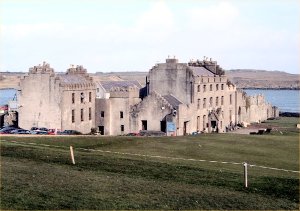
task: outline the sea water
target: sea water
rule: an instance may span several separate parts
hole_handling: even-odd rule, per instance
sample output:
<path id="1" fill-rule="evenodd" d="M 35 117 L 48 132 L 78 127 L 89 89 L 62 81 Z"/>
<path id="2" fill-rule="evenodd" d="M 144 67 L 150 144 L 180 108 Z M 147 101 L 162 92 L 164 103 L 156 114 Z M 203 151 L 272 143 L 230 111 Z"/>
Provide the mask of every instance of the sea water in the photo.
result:
<path id="1" fill-rule="evenodd" d="M 268 102 L 269 102 L 273 105 L 278 107 L 281 112 L 296 112 L 300 113 L 300 90 L 274 90 L 252 89 L 244 89 L 244 90 L 248 95 L 263 94 Z M 0 89 L 0 105 L 2 105 L 7 104 L 9 100 L 12 100 L 15 96 L 17 92 L 15 89 Z"/>
<path id="2" fill-rule="evenodd" d="M 273 105 L 278 107 L 280 112 L 295 112 L 300 113 L 300 90 L 274 90 L 254 89 L 244 89 L 244 90 L 247 94 L 248 95 L 252 95 L 263 94 L 265 97 L 266 101 L 270 102 Z"/>

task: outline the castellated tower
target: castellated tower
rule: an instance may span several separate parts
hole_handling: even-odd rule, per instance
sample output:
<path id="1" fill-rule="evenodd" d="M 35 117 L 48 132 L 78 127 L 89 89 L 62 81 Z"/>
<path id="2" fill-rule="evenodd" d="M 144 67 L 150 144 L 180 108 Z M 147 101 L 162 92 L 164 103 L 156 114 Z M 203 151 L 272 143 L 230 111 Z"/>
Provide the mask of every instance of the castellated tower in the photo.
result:
<path id="1" fill-rule="evenodd" d="M 89 133 L 94 125 L 95 117 L 94 118 L 95 108 L 95 86 L 92 79 L 88 75 L 86 70 L 81 66 L 74 67 L 73 65 L 67 70 L 66 74 L 56 74 L 49 64 L 45 62 L 42 63 L 44 64 L 35 66 L 29 69 L 28 75 L 21 79 L 19 97 L 20 104 L 19 113 L 19 126 L 26 129 L 30 129 L 32 127 L 44 127 L 62 130 L 77 130 L 83 133 Z"/>

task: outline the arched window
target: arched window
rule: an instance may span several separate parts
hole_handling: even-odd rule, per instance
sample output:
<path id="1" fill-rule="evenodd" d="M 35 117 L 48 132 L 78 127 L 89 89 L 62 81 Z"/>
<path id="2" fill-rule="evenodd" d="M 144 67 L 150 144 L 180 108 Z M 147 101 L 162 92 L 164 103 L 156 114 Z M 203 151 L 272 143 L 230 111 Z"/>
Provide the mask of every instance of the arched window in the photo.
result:
<path id="1" fill-rule="evenodd" d="M 197 109 L 200 109 L 200 99 L 198 99 L 197 104 Z"/>
<path id="2" fill-rule="evenodd" d="M 200 91 L 200 87 L 202 86 L 198 85 L 197 90 L 199 93 Z"/>

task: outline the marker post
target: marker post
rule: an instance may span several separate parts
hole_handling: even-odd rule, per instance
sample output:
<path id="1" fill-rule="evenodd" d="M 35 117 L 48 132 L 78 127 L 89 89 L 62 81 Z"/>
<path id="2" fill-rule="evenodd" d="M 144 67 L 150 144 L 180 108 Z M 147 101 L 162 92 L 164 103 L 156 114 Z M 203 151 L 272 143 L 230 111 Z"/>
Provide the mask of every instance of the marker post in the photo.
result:
<path id="1" fill-rule="evenodd" d="M 74 147 L 70 146 L 70 152 L 72 163 L 73 164 L 75 165 L 75 161 L 74 156 L 73 148 Z"/>
<path id="2" fill-rule="evenodd" d="M 248 181 L 247 168 L 248 164 L 245 162 L 243 163 L 244 167 L 244 185 L 246 189 L 248 186 Z"/>

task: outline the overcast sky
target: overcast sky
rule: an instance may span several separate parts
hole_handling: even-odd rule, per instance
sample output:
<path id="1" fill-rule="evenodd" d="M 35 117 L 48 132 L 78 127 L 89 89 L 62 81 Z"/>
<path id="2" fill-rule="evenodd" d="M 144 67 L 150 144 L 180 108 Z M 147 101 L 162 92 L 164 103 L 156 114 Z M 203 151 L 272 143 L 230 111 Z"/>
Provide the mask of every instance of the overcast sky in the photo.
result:
<path id="1" fill-rule="evenodd" d="M 300 67 L 300 0 L 294 0 L 175 0 L 0 0 L 0 71 L 28 71 L 29 67 L 40 64 L 44 61 L 48 62 L 56 71 L 65 71 L 71 64 L 82 65 L 90 72 L 137 71 L 147 71 L 158 62 L 164 62 L 168 55 L 177 57 L 180 62 L 187 62 L 191 59 L 203 59 L 203 55 L 218 61 L 219 65 L 225 69 L 254 69 L 277 70 L 293 73 L 299 73 Z"/>

